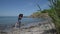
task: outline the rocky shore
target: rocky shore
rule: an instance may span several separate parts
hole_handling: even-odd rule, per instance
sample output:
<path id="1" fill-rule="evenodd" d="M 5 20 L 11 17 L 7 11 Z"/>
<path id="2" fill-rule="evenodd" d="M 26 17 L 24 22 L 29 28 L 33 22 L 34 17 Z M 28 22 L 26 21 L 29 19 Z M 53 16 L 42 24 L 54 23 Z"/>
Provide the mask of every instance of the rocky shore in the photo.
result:
<path id="1" fill-rule="evenodd" d="M 43 23 L 38 22 L 37 24 L 32 24 L 28 27 L 22 26 L 24 27 L 18 28 L 14 28 L 16 27 L 12 28 L 9 32 L 8 30 L 8 34 L 56 34 L 56 32 L 55 27 L 53 23 L 48 23 L 47 21 Z M 53 25 L 50 25 L 51 24 Z"/>

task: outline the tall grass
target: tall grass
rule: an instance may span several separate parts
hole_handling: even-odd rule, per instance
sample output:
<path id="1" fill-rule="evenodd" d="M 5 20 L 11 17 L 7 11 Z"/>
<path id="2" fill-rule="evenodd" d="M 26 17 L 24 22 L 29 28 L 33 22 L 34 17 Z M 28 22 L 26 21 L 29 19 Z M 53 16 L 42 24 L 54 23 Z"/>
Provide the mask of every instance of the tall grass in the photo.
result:
<path id="1" fill-rule="evenodd" d="M 52 19 L 53 24 L 54 23 L 58 34 L 60 34 L 60 14 L 59 16 L 60 12 L 60 0 L 49 0 L 50 4 L 50 8 L 51 8 L 48 12 L 49 15 Z"/>
<path id="2" fill-rule="evenodd" d="M 51 8 L 47 10 L 46 10 L 48 14 L 52 19 L 52 21 L 55 25 L 57 32 L 57 34 L 60 34 L 60 0 L 48 0 L 50 3 L 49 7 Z M 40 8 L 38 4 L 39 10 Z"/>

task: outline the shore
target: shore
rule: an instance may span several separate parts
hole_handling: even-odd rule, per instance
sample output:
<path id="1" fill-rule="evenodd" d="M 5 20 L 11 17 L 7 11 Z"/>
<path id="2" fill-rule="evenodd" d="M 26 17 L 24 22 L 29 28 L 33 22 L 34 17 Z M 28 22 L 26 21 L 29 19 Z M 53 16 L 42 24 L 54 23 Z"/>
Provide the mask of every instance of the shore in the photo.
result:
<path id="1" fill-rule="evenodd" d="M 9 32 L 8 30 L 8 34 L 51 34 L 56 33 L 55 27 L 53 23 L 47 23 L 49 22 L 42 23 L 38 22 L 37 24 L 32 24 L 28 27 L 26 27 L 24 26 L 19 29 L 20 28 L 14 28 L 16 27 L 12 28 Z M 53 25 L 50 25 L 51 24 Z"/>

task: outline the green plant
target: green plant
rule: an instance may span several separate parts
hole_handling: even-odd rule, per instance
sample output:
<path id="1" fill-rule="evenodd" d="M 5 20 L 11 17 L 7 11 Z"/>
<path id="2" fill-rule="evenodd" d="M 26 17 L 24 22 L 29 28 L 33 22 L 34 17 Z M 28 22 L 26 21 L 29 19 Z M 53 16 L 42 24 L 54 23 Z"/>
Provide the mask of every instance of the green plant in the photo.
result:
<path id="1" fill-rule="evenodd" d="M 50 4 L 50 8 L 51 8 L 48 12 L 49 15 L 52 19 L 52 21 L 55 25 L 56 29 L 58 33 L 59 34 L 60 34 L 60 14 L 59 16 L 60 12 L 60 0 L 49 0 Z"/>

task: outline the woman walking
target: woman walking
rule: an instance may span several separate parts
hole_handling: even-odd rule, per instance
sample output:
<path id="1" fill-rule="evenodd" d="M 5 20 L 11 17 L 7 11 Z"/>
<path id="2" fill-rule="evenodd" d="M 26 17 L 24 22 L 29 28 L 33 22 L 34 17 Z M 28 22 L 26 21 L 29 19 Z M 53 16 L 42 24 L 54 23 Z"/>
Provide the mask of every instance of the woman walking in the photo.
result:
<path id="1" fill-rule="evenodd" d="M 15 28 L 20 28 L 21 26 L 21 19 L 23 18 L 23 14 L 19 14 L 18 19 L 18 24 L 17 22 L 15 26 L 17 27 Z"/>
<path id="2" fill-rule="evenodd" d="M 21 26 L 21 19 L 23 18 L 23 14 L 19 14 L 18 21 L 19 25 L 19 29 Z"/>

